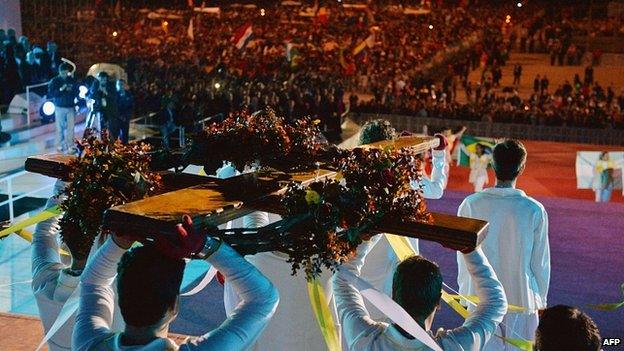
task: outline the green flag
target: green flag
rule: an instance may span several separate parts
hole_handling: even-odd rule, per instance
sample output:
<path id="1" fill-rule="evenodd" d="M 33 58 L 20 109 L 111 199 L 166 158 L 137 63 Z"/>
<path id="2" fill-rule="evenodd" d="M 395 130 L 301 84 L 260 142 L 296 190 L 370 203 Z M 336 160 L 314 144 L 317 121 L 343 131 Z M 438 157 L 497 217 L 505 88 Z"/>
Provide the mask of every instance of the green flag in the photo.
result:
<path id="1" fill-rule="evenodd" d="M 480 144 L 484 146 L 486 150 L 486 153 L 491 153 L 493 148 L 496 143 L 495 139 L 491 138 L 478 137 L 467 135 L 463 135 L 460 140 L 457 149 L 458 150 L 457 165 L 460 166 L 470 167 L 470 156 L 468 153 L 476 153 L 476 145 Z"/>

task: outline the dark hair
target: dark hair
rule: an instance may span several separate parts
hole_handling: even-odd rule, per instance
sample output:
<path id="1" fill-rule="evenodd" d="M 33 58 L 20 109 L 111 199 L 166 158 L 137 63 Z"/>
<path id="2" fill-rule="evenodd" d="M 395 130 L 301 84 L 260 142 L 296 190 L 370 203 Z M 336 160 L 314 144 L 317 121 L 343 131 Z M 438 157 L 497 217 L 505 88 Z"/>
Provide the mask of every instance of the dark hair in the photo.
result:
<path id="1" fill-rule="evenodd" d="M 515 180 L 522 171 L 524 170 L 527 154 L 525 147 L 520 141 L 513 139 L 507 139 L 495 145 L 493 152 L 493 167 L 495 171 L 497 179 L 503 181 L 508 181 Z"/>
<path id="2" fill-rule="evenodd" d="M 396 136 L 396 130 L 392 126 L 389 121 L 382 119 L 377 119 L 365 123 L 361 130 L 360 137 L 360 145 L 373 143 L 386 140 L 393 140 Z"/>
<path id="3" fill-rule="evenodd" d="M 62 62 L 59 66 L 59 71 L 71 71 L 72 66 L 66 62 Z"/>
<path id="4" fill-rule="evenodd" d="M 97 75 L 98 78 L 102 77 L 107 78 L 109 78 L 109 74 L 108 73 L 104 71 L 100 71 Z"/>
<path id="5" fill-rule="evenodd" d="M 443 279 L 441 273 L 437 264 L 421 256 L 412 256 L 401 262 L 396 269 L 393 278 L 393 299 L 407 311 L 411 316 L 423 319 L 427 318 L 439 304 L 441 296 L 441 292 Z"/>
<path id="6" fill-rule="evenodd" d="M 540 351 L 563 350 L 588 351 L 598 351 L 601 347 L 601 337 L 598 328 L 592 319 L 586 314 L 574 307 L 562 305 L 556 305 L 545 310 L 540 319 L 536 334 L 536 349 Z"/>
<path id="7" fill-rule="evenodd" d="M 164 317 L 167 311 L 175 308 L 182 280 L 185 263 L 184 259 L 175 260 L 161 254 L 157 249 L 150 245 L 146 245 L 131 249 L 123 255 L 117 269 L 118 273 L 117 287 L 119 304 L 125 324 L 137 327 L 144 327 L 156 324 Z"/>

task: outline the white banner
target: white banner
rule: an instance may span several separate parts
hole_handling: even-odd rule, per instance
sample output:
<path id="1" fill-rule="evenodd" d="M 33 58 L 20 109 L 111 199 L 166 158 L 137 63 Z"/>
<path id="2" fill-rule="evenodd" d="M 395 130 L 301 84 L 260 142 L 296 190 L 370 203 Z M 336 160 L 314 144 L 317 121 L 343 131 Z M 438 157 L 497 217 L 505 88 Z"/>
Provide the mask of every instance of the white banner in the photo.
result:
<path id="1" fill-rule="evenodd" d="M 597 151 L 577 151 L 576 165 L 577 189 L 592 189 L 592 185 L 595 175 L 595 170 L 597 162 L 599 159 L 601 152 Z M 613 163 L 614 171 L 613 170 L 614 189 L 621 189 L 624 182 L 623 174 L 624 160 L 624 152 L 608 152 L 609 156 L 609 160 Z"/>

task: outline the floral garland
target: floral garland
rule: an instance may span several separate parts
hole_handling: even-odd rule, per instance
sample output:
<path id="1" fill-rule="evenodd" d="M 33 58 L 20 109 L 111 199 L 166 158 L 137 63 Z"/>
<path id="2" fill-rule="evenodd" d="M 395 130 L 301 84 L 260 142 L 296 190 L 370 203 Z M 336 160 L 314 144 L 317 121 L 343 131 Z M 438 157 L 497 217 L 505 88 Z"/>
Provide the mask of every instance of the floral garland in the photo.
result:
<path id="1" fill-rule="evenodd" d="M 68 245 L 73 257 L 80 259 L 86 258 L 96 236 L 101 233 L 108 233 L 103 227 L 103 213 L 111 207 L 144 198 L 155 193 L 162 186 L 160 175 L 149 170 L 149 145 L 132 143 L 124 144 L 119 140 L 112 142 L 106 133 L 102 133 L 101 141 L 93 136 L 78 142 L 77 146 L 81 151 L 82 156 L 71 161 L 69 166 L 71 170 L 69 183 L 60 196 L 66 197 L 59 206 L 65 212 L 60 222 L 62 240 Z"/>
<path id="2" fill-rule="evenodd" d="M 339 179 L 315 182 L 306 187 L 296 184 L 289 185 L 281 200 L 287 216 L 296 216 L 307 215 L 307 219 L 290 230 L 290 240 L 285 241 L 281 250 L 289 253 L 289 261 L 292 265 L 293 275 L 303 267 L 308 280 L 318 276 L 324 267 L 333 271 L 339 265 L 355 254 L 357 246 L 361 243 L 360 235 L 368 232 L 386 215 L 406 221 L 420 221 L 429 222 L 431 218 L 423 199 L 421 187 L 412 188 L 411 183 L 420 181 L 422 176 L 421 167 L 421 159 L 415 154 L 406 150 L 356 149 L 342 154 L 334 163 L 339 171 Z"/>
<path id="3" fill-rule="evenodd" d="M 276 115 L 272 109 L 252 114 L 247 111 L 230 114 L 223 122 L 211 124 L 203 130 L 194 138 L 189 157 L 195 162 L 203 164 L 206 174 L 214 174 L 224 160 L 230 161 L 236 169 L 242 170 L 247 166 L 258 164 L 262 166 L 291 169 L 310 164 L 311 159 L 315 158 L 320 146 L 321 135 L 317 126 L 318 122 L 307 118 L 300 119 L 289 125 L 284 118 Z"/>

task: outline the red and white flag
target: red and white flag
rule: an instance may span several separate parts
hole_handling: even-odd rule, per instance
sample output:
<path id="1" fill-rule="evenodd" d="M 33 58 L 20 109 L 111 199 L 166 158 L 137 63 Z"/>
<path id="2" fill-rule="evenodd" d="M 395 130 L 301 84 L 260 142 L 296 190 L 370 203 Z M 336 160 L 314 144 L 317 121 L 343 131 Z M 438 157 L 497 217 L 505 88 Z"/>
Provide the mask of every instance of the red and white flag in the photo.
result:
<path id="1" fill-rule="evenodd" d="M 244 49 L 247 44 L 251 38 L 253 34 L 252 27 L 252 23 L 247 23 L 240 27 L 236 32 L 232 39 L 233 44 L 240 50 Z"/>

